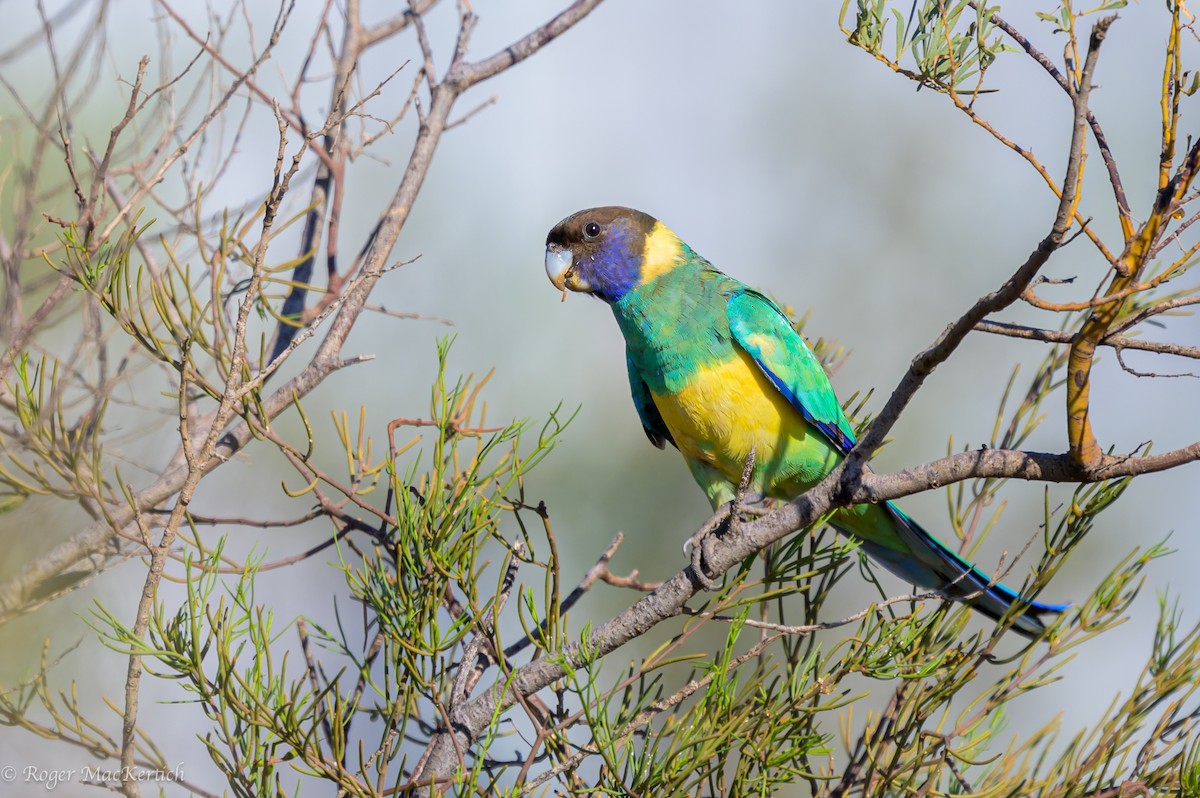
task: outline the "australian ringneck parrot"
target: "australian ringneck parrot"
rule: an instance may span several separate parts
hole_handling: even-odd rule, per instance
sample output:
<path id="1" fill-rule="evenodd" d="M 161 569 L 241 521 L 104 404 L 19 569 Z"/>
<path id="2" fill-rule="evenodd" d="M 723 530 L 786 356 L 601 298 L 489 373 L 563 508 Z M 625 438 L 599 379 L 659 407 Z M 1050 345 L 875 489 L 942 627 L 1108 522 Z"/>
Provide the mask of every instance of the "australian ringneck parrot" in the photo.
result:
<path id="1" fill-rule="evenodd" d="M 677 448 L 714 508 L 732 499 L 752 448 L 757 458 L 751 487 L 763 495 L 789 501 L 818 483 L 852 448 L 856 438 L 821 364 L 781 310 L 769 298 L 718 271 L 663 224 L 645 213 L 623 207 L 603 207 L 578 212 L 555 225 L 546 239 L 545 266 L 555 287 L 594 295 L 609 304 L 626 342 L 626 360 L 633 401 L 648 438 L 661 449 L 668 442 Z M 999 620 L 1015 601 L 1029 605 L 1012 621 L 1015 629 L 1034 636 L 1046 629 L 1042 617 L 1059 613 L 1068 607 L 1028 601 L 985 575 L 925 531 L 893 503 L 853 505 L 833 513 L 830 524 L 860 542 L 866 553 L 907 582 L 964 600 L 989 617 Z"/>

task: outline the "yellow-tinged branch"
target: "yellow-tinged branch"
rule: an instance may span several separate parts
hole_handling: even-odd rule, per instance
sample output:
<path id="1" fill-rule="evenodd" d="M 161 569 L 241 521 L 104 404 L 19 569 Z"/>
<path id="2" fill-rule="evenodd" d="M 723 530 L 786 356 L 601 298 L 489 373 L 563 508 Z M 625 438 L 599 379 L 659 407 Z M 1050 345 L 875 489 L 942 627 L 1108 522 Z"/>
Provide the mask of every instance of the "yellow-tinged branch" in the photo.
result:
<path id="1" fill-rule="evenodd" d="M 1093 309 L 1075 336 L 1068 360 L 1067 401 L 1067 423 L 1071 457 L 1077 463 L 1088 468 L 1101 463 L 1102 452 L 1093 432 L 1090 420 L 1090 373 L 1096 349 L 1120 314 L 1131 288 L 1137 288 L 1137 281 L 1151 258 L 1155 242 L 1192 183 L 1200 163 L 1200 141 L 1189 150 L 1178 172 L 1159 193 L 1151 213 L 1135 237 L 1129 241 L 1120 259 L 1120 265 L 1104 295 L 1118 300 L 1101 303 Z M 1173 272 L 1174 267 L 1147 284 L 1147 288 L 1160 283 Z"/>

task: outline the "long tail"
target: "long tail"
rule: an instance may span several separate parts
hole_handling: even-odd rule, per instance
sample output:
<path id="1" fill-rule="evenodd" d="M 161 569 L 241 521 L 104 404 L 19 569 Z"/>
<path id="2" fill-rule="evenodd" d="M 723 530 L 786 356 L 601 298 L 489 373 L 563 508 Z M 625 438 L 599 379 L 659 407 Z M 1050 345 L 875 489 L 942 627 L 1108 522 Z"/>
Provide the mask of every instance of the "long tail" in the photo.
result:
<path id="1" fill-rule="evenodd" d="M 870 556 L 900 578 L 923 588 L 942 590 L 951 598 L 965 601 L 978 611 L 994 620 L 1000 620 L 1015 602 L 1028 603 L 1028 607 L 1014 620 L 1012 628 L 1029 637 L 1036 637 L 1047 629 L 1042 616 L 1059 614 L 1069 608 L 1071 604 L 1049 604 L 1025 599 L 1003 584 L 998 583 L 963 559 L 930 534 L 890 501 L 879 509 L 885 509 L 893 524 L 896 533 L 908 551 L 900 551 L 864 538 L 847 528 L 839 530 L 860 540 L 863 548 Z"/>

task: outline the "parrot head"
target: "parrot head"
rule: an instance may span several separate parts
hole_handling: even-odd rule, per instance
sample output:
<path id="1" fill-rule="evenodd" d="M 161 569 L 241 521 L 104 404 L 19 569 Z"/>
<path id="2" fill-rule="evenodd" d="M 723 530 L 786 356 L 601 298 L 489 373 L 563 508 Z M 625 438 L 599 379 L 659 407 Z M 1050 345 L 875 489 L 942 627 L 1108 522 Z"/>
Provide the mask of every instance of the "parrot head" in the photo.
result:
<path id="1" fill-rule="evenodd" d="M 607 302 L 616 302 L 633 288 L 647 283 L 675 266 L 684 254 L 685 247 L 675 234 L 654 218 L 643 212 L 618 206 L 610 206 L 584 210 L 567 217 L 552 228 L 546 240 L 545 264 L 548 277 L 557 289 L 592 294 Z"/>

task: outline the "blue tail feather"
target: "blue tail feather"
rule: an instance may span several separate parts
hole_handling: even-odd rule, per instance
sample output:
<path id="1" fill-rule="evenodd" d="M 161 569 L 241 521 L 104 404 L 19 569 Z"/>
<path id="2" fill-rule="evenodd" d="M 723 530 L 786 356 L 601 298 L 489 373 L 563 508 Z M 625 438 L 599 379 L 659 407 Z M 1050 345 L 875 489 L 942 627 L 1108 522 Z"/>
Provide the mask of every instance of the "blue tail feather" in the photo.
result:
<path id="1" fill-rule="evenodd" d="M 895 524 L 895 529 L 910 551 L 903 552 L 860 538 L 864 551 L 894 574 L 907 582 L 925 588 L 943 591 L 950 598 L 965 601 L 978 611 L 997 621 L 1005 615 L 1013 603 L 1027 603 L 1028 607 L 1013 622 L 1013 629 L 1033 638 L 1045 631 L 1046 623 L 1041 616 L 1060 613 L 1069 608 L 1071 604 L 1052 604 L 1029 600 L 983 573 L 931 535 L 890 501 L 884 505 Z"/>

